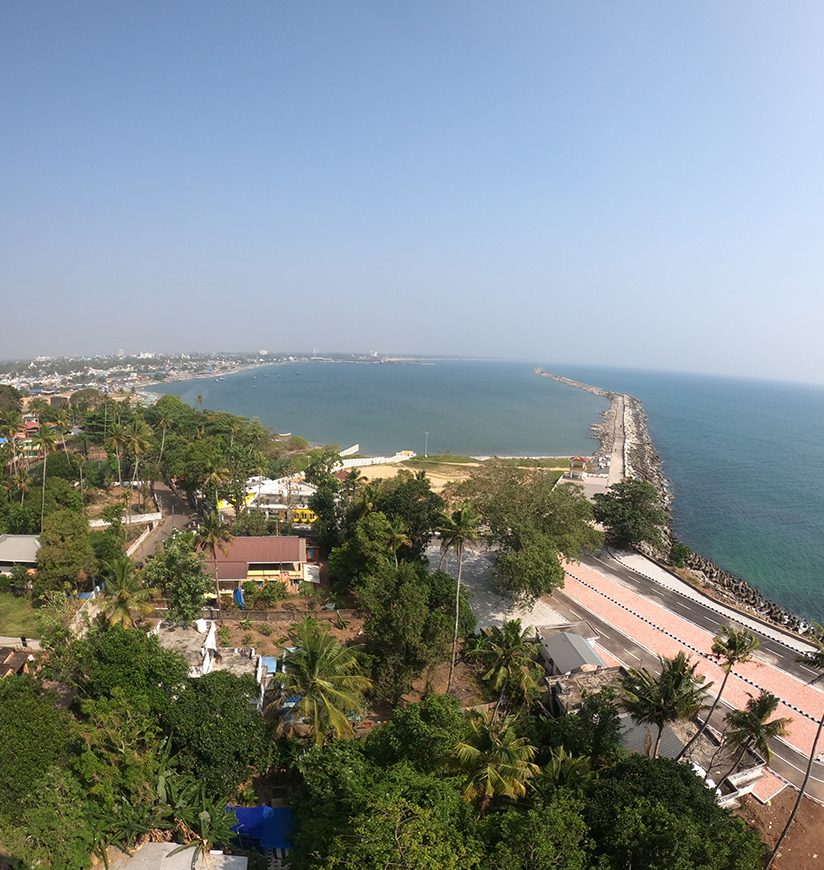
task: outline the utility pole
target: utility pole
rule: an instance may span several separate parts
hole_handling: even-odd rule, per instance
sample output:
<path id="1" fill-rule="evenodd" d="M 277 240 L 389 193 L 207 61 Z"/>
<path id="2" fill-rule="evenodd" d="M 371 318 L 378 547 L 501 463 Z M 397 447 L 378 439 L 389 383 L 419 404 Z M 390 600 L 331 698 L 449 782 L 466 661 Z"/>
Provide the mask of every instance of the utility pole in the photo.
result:
<path id="1" fill-rule="evenodd" d="M 428 443 L 429 431 L 425 432 L 425 457 L 428 457 Z"/>

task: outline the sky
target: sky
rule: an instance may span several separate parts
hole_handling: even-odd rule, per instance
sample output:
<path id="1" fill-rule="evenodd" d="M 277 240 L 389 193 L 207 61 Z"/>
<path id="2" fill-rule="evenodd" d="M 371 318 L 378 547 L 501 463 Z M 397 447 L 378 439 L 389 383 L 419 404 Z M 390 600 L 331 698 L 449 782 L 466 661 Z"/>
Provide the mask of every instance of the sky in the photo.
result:
<path id="1" fill-rule="evenodd" d="M 0 358 L 105 352 L 312 349 L 508 357 L 824 382 L 824 5 L 819 2 L 511 2 L 210 2 L 44 2 L 0 5 Z"/>

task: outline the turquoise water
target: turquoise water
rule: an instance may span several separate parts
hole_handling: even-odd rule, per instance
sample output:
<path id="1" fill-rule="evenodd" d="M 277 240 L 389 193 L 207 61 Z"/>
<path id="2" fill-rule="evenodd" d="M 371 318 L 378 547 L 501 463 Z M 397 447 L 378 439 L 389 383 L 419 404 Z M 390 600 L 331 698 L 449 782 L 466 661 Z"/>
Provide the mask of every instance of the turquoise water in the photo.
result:
<path id="1" fill-rule="evenodd" d="M 164 385 L 163 389 L 193 404 L 200 393 L 205 406 L 259 418 L 277 431 L 298 433 L 314 441 L 347 446 L 358 441 L 364 452 L 381 454 L 407 448 L 423 453 L 425 431 L 429 431 L 429 451 L 481 455 L 561 455 L 593 451 L 597 445 L 588 430 L 606 404 L 602 399 L 533 375 L 533 364 L 640 398 L 647 409 L 652 437 L 673 487 L 675 532 L 688 544 L 760 588 L 764 594 L 800 614 L 824 621 L 824 388 L 671 374 L 572 367 L 538 361 L 523 362 L 447 361 L 432 366 L 305 364 L 272 367 L 226 377 L 224 381 L 200 380 Z"/>
<path id="2" fill-rule="evenodd" d="M 612 389 L 631 393 L 643 402 L 648 414 L 650 432 L 675 496 L 674 519 L 675 531 L 685 543 L 757 586 L 766 595 L 799 614 L 824 621 L 824 388 L 783 383 L 712 378 L 700 376 L 564 367 L 565 374 Z"/>

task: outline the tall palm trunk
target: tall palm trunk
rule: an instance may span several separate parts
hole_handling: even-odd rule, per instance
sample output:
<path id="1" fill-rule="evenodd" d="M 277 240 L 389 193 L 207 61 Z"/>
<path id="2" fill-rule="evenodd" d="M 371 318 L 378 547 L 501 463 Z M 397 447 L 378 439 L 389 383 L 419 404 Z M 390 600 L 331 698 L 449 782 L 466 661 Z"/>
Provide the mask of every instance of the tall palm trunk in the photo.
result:
<path id="1" fill-rule="evenodd" d="M 455 612 L 454 630 L 447 688 L 447 692 L 450 691 L 452 682 L 454 669 L 456 661 L 460 610 L 460 597 L 462 570 L 463 545 L 459 543 L 457 547 L 458 564 L 458 568 L 456 580 Z"/>
<path id="2" fill-rule="evenodd" d="M 653 747 L 652 758 L 656 759 L 659 757 L 660 745 L 662 739 L 663 733 L 663 725 L 659 725 L 655 741 Z"/>
<path id="3" fill-rule="evenodd" d="M 40 530 L 42 534 L 43 528 L 45 505 L 45 484 L 46 480 L 47 458 L 48 452 L 44 447 L 42 480 L 41 487 L 41 507 Z"/>
<path id="4" fill-rule="evenodd" d="M 217 617 L 217 621 L 220 622 L 221 620 L 220 587 L 219 586 L 218 572 L 218 568 L 216 556 L 216 553 L 213 553 L 213 557 L 215 560 L 215 581 L 216 595 Z"/>
<path id="5" fill-rule="evenodd" d="M 682 749 L 674 760 L 679 761 L 687 754 L 694 744 L 700 737 L 709 724 L 712 715 L 716 709 L 722 697 L 726 684 L 731 672 L 731 668 L 725 669 L 725 675 L 718 693 L 702 723 L 695 734 Z"/>
<path id="6" fill-rule="evenodd" d="M 818 742 L 824 725 L 824 712 L 822 712 L 814 740 L 810 752 L 804 778 L 801 785 L 798 795 L 786 824 L 776 844 L 766 865 L 767 870 L 771 867 L 794 821 L 809 780 Z"/>
<path id="7" fill-rule="evenodd" d="M 166 430 L 166 426 L 164 424 L 162 431 L 162 435 L 160 451 L 159 456 L 158 463 L 161 464 L 162 462 L 163 453 L 165 445 Z"/>

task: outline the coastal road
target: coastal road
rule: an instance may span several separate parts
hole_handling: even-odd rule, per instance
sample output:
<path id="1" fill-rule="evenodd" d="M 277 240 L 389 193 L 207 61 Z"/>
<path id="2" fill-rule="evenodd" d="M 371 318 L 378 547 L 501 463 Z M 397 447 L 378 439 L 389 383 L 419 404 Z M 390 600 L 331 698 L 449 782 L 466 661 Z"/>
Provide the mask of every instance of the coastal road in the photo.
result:
<path id="1" fill-rule="evenodd" d="M 627 668 L 646 668 L 655 672 L 659 667 L 658 656 L 595 614 L 581 607 L 576 601 L 558 589 L 549 600 L 553 609 L 570 622 L 585 619 L 598 635 L 598 644 Z M 769 765 L 771 770 L 793 785 L 800 786 L 807 765 L 807 756 L 783 741 L 774 741 L 773 754 Z M 815 764 L 807 789 L 807 794 L 824 804 L 824 765 Z M 733 708 L 722 700 L 709 724 L 719 732 L 723 731 L 725 714 Z"/>
<path id="2" fill-rule="evenodd" d="M 553 609 L 569 620 L 586 619 L 600 636 L 599 642 L 607 652 L 627 666 L 657 669 L 657 654 L 671 656 L 681 648 L 699 660 L 699 670 L 720 685 L 721 670 L 707 657 L 713 636 L 728 619 L 697 602 L 642 577 L 607 557 L 590 557 L 568 567 L 566 587 L 547 600 Z M 774 756 L 769 767 L 790 782 L 798 786 L 802 780 L 815 724 L 824 703 L 824 692 L 809 685 L 811 677 L 795 660 L 797 654 L 763 633 L 759 637 L 763 645 L 756 662 L 735 667 L 724 696 L 739 708 L 762 686 L 777 695 L 783 702 L 777 714 L 791 719 L 786 739 L 773 741 Z M 824 766 L 816 762 L 808 789 L 810 795 L 824 803 Z M 719 708 L 713 718 L 713 727 L 723 726 L 724 709 Z"/>
<path id="3" fill-rule="evenodd" d="M 734 617 L 726 617 L 715 610 L 709 601 L 705 604 L 659 584 L 624 566 L 609 554 L 603 553 L 598 555 L 582 557 L 581 562 L 597 571 L 615 579 L 644 597 L 687 619 L 694 624 L 715 635 L 723 625 L 729 624 Z M 759 638 L 760 646 L 756 657 L 765 663 L 778 667 L 805 682 L 813 680 L 817 675 L 816 671 L 797 661 L 799 653 L 748 624 L 747 628 Z"/>

